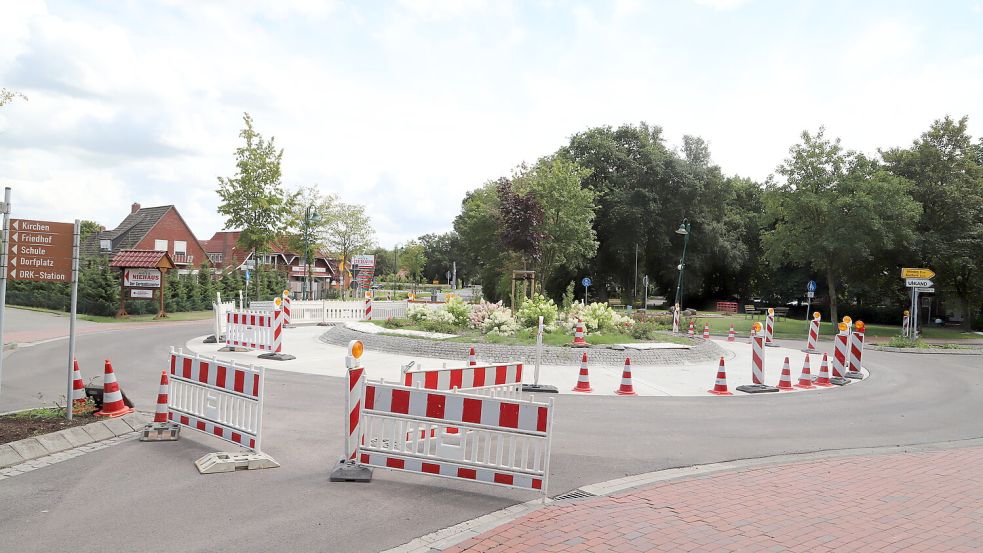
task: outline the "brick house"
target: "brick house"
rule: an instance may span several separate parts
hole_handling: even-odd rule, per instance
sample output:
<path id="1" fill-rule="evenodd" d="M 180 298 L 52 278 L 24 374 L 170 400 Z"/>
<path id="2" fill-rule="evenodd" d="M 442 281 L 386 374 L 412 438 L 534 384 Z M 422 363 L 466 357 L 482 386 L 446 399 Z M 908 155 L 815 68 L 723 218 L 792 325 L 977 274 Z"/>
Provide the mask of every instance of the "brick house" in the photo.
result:
<path id="1" fill-rule="evenodd" d="M 121 250 L 143 250 L 164 251 L 168 253 L 179 271 L 183 272 L 192 270 L 209 259 L 204 249 L 174 205 L 142 208 L 139 203 L 132 203 L 131 212 L 116 228 L 92 234 L 81 244 L 82 256 L 108 255 L 112 257 Z"/>
<path id="2" fill-rule="evenodd" d="M 210 238 L 201 242 L 204 249 L 212 265 L 218 269 L 233 267 L 239 270 L 253 269 L 252 251 L 243 250 L 238 243 L 241 231 L 218 231 Z M 282 268 L 288 271 L 288 280 L 290 289 L 294 297 L 300 297 L 304 286 L 307 270 L 303 254 L 294 252 L 281 240 L 270 244 L 265 253 L 260 254 L 260 263 L 267 267 Z M 339 288 L 342 284 L 337 260 L 329 258 L 325 252 L 314 252 L 311 270 L 312 275 L 311 297 L 319 300 L 329 287 Z M 346 281 L 350 279 L 350 275 L 346 275 Z"/>

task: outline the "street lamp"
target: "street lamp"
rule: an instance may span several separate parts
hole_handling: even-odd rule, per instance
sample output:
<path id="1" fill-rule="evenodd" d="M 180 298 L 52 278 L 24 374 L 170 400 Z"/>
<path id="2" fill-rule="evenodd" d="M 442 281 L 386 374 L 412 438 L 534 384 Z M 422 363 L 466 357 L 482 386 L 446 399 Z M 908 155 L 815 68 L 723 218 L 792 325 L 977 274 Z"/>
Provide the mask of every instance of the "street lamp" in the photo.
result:
<path id="1" fill-rule="evenodd" d="M 316 224 L 320 221 L 320 216 L 313 204 L 309 204 L 305 210 L 304 229 L 305 255 L 305 279 L 303 283 L 302 295 L 305 300 L 309 299 L 308 294 L 309 290 L 313 296 L 312 281 L 312 270 L 311 265 L 312 259 L 312 243 L 313 239 L 311 226 Z"/>
<path id="2" fill-rule="evenodd" d="M 675 232 L 684 236 L 684 246 L 680 262 L 677 268 L 679 272 L 675 302 L 676 306 L 676 311 L 679 312 L 681 308 L 682 290 L 682 283 L 683 273 L 685 266 L 685 258 L 691 227 L 688 218 L 684 218 L 679 227 Z"/>

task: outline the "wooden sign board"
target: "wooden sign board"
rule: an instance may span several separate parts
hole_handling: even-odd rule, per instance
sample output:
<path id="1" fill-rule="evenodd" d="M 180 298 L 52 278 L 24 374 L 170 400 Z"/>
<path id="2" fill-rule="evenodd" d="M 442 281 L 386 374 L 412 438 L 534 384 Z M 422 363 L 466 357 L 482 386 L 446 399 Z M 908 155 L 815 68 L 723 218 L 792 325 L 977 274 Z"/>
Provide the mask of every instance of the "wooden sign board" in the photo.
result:
<path id="1" fill-rule="evenodd" d="M 10 219 L 8 251 L 8 276 L 14 280 L 25 280 L 43 282 L 72 282 L 72 263 L 74 224 L 22 219 Z"/>

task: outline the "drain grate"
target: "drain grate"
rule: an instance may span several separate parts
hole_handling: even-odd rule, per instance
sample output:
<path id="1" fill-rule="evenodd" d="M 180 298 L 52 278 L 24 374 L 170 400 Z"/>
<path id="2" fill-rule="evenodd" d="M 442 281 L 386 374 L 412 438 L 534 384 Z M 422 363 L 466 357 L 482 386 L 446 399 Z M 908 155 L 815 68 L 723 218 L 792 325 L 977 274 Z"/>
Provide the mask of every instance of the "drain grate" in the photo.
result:
<path id="1" fill-rule="evenodd" d="M 550 499 L 557 501 L 595 497 L 596 495 L 581 489 L 577 489 L 555 496 Z"/>

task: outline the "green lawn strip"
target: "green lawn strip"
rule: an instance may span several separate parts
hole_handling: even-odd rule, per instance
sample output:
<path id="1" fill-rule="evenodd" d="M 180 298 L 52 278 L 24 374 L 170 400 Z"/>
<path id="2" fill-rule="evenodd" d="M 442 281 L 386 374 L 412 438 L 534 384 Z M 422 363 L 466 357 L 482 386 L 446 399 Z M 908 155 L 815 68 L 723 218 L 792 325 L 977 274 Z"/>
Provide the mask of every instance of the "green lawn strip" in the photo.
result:
<path id="1" fill-rule="evenodd" d="M 754 322 L 760 322 L 764 325 L 765 316 L 760 316 L 752 319 L 739 314 L 716 317 L 704 317 L 697 315 L 696 333 L 701 335 L 704 322 L 709 322 L 712 336 L 726 336 L 732 322 L 738 337 L 747 337 Z M 776 321 L 775 328 L 775 334 L 777 338 L 806 340 L 809 322 L 799 319 L 793 319 L 783 318 Z M 978 338 L 978 335 L 951 328 L 923 327 L 923 336 L 926 338 L 956 340 Z M 865 331 L 867 336 L 890 337 L 898 336 L 901 331 L 900 326 L 868 324 Z M 834 326 L 831 322 L 823 321 L 820 326 L 820 336 L 827 339 L 835 334 Z"/>
<path id="2" fill-rule="evenodd" d="M 463 343 L 481 343 L 515 345 L 535 345 L 536 341 L 534 329 L 523 329 L 517 332 L 515 336 L 483 335 L 474 329 L 455 329 L 452 333 L 460 335 L 445 341 Z M 626 334 L 614 333 L 588 333 L 585 338 L 587 342 L 593 345 L 603 345 L 648 342 L 676 343 L 687 344 L 687 338 L 671 336 L 667 333 L 659 333 L 651 339 L 640 340 Z M 543 344 L 550 346 L 563 346 L 571 343 L 574 335 L 561 332 L 553 333 L 544 333 Z M 398 329 L 387 327 L 384 321 L 372 321 L 373 324 L 388 330 L 403 330 L 430 331 L 421 325 L 413 324 L 407 318 L 397 321 L 402 324 Z M 383 335 L 410 337 L 391 332 Z"/>
<path id="3" fill-rule="evenodd" d="M 77 314 L 78 319 L 92 322 L 103 323 L 138 322 L 155 322 L 178 321 L 204 320 L 213 317 L 213 311 L 209 310 L 207 311 L 194 311 L 171 313 L 168 314 L 166 319 L 155 319 L 155 314 L 134 315 L 124 318 L 117 318 L 109 316 L 99 316 L 83 314 Z M 43 308 L 20 306 L 9 306 L 13 308 L 53 314 L 67 317 L 69 313 L 57 310 Z"/>

